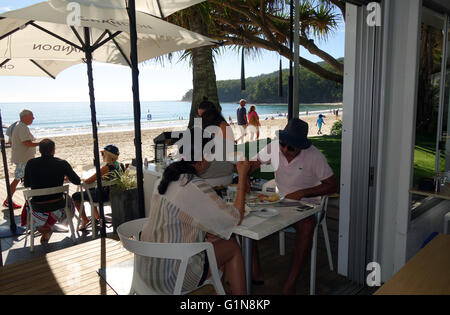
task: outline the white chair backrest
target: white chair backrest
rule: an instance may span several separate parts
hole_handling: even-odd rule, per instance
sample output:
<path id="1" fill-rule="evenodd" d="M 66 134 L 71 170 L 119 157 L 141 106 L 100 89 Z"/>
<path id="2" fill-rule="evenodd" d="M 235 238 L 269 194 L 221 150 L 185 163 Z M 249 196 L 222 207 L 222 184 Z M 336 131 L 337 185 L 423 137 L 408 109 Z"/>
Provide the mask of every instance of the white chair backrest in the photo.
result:
<path id="1" fill-rule="evenodd" d="M 95 182 L 88 184 L 83 182 L 82 185 L 85 189 L 96 188 L 97 188 L 97 182 Z M 115 180 L 110 180 L 106 181 L 102 180 L 102 187 L 106 187 L 111 186 L 115 184 L 116 184 Z"/>
<path id="2" fill-rule="evenodd" d="M 208 249 L 211 244 L 206 242 L 202 243 L 156 243 L 139 241 L 139 234 L 142 230 L 143 225 L 148 221 L 148 218 L 144 218 L 123 223 L 117 228 L 117 232 L 126 249 L 138 255 L 157 258 L 180 259 L 184 259 L 192 256 L 198 253 Z"/>
<path id="3" fill-rule="evenodd" d="M 30 197 L 39 196 L 51 195 L 53 194 L 64 193 L 68 194 L 69 192 L 69 185 L 66 185 L 62 186 L 48 188 L 36 189 L 24 190 L 23 193 L 26 199 L 29 199 Z"/>
<path id="4" fill-rule="evenodd" d="M 317 224 L 319 224 L 323 221 L 322 220 L 326 218 L 327 207 L 328 203 L 328 195 L 324 195 L 326 196 L 322 196 L 320 205 L 321 209 L 321 210 L 319 213 L 319 218 L 317 222 Z"/>
<path id="5" fill-rule="evenodd" d="M 156 243 L 139 241 L 139 235 L 144 225 L 148 220 L 148 218 L 144 218 L 123 223 L 117 228 L 117 232 L 124 247 L 124 248 L 133 253 L 141 256 L 157 258 L 176 259 L 182 260 L 178 273 L 177 280 L 175 286 L 174 294 L 181 294 L 184 277 L 189 258 L 201 252 L 206 250 L 213 278 L 215 279 L 215 287 L 219 295 L 225 293 L 220 282 L 220 277 L 217 268 L 217 262 L 215 256 L 213 247 L 210 242 L 194 243 Z"/>

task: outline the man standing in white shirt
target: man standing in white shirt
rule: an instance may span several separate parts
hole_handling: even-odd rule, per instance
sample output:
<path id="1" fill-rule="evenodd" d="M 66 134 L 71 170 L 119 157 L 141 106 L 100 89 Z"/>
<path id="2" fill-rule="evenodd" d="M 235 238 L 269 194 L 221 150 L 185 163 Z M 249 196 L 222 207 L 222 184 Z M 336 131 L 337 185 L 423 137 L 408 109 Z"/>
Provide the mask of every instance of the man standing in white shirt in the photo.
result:
<path id="1" fill-rule="evenodd" d="M 16 166 L 14 175 L 14 179 L 11 184 L 11 196 L 13 196 L 16 190 L 16 188 L 20 180 L 24 178 L 24 173 L 26 164 L 30 159 L 35 158 L 36 148 L 39 144 L 38 142 L 34 142 L 35 140 L 28 127 L 33 123 L 34 117 L 32 111 L 25 109 L 20 112 L 20 120 L 13 129 L 11 137 L 12 148 L 11 151 L 11 160 Z M 21 207 L 13 202 L 13 208 L 17 209 Z M 8 207 L 8 201 L 4 200 L 3 206 Z"/>
<path id="2" fill-rule="evenodd" d="M 307 123 L 297 118 L 289 121 L 285 129 L 278 132 L 278 140 L 273 141 L 258 153 L 256 160 L 251 162 L 251 168 L 249 174 L 259 168 L 264 164 L 272 164 L 275 171 L 275 180 L 279 193 L 287 199 L 300 200 L 313 203 L 320 203 L 321 196 L 337 193 L 338 186 L 333 173 L 325 157 L 307 138 L 309 128 Z M 296 230 L 296 240 L 293 252 L 291 269 L 283 290 L 283 294 L 295 294 L 296 282 L 306 258 L 311 250 L 315 217 L 311 216 L 293 225 Z M 262 283 L 262 272 L 259 265 L 256 249 L 254 253 L 253 276 L 254 283 Z"/>

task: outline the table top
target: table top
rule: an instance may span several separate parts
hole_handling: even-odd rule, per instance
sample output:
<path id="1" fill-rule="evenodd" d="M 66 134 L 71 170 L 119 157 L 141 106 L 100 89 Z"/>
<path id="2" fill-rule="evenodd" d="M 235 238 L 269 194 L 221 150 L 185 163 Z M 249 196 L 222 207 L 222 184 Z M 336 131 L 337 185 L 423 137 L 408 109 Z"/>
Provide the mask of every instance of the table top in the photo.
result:
<path id="1" fill-rule="evenodd" d="M 416 194 L 429 197 L 438 198 L 443 199 L 450 200 L 450 184 L 445 184 L 443 187 L 442 185 L 439 193 L 432 192 L 420 190 L 416 186 L 409 190 L 410 193 Z"/>
<path id="2" fill-rule="evenodd" d="M 233 233 L 256 240 L 260 240 L 291 225 L 312 215 L 320 211 L 320 205 L 316 205 L 313 209 L 305 211 L 298 211 L 297 207 L 283 207 L 278 204 L 267 205 L 267 207 L 273 208 L 279 211 L 279 215 L 267 218 L 262 218 L 251 213 L 245 217 L 241 225 L 234 228 Z"/>
<path id="3" fill-rule="evenodd" d="M 450 235 L 439 234 L 429 243 L 404 266 L 375 293 L 377 295 L 406 295 L 417 294 L 450 295 Z"/>

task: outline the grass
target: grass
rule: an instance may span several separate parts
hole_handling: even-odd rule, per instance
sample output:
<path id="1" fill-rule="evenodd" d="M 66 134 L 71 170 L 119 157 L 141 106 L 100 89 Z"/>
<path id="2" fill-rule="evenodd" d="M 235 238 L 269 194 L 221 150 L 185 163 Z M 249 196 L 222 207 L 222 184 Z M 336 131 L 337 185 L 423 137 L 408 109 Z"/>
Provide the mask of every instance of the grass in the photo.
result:
<path id="1" fill-rule="evenodd" d="M 341 138 L 338 136 L 324 136 L 320 137 L 310 138 L 314 146 L 318 148 L 325 156 L 336 177 L 336 178 L 339 183 L 340 175 L 341 149 Z M 258 170 L 251 174 L 252 177 L 265 179 L 269 180 L 274 178 L 274 172 L 269 173 L 265 172 L 263 173 Z M 243 144 L 239 144 L 236 149 L 241 152 L 245 152 L 245 156 L 249 159 L 250 151 L 249 153 L 250 143 Z M 265 141 L 259 140 L 257 144 L 257 151 L 258 151 L 265 147 Z M 267 139 L 267 143 L 271 143 L 271 139 Z M 254 141 L 251 145 L 255 145 Z"/>
<path id="2" fill-rule="evenodd" d="M 421 178 L 431 178 L 434 176 L 435 168 L 435 139 L 418 136 L 414 154 L 414 174 L 413 181 L 415 186 Z M 333 171 L 338 182 L 340 181 L 341 163 L 341 136 L 323 136 L 310 138 L 314 146 L 318 148 L 325 156 L 329 164 Z M 253 177 L 265 179 L 269 180 L 274 178 L 274 173 L 263 173 L 257 171 L 252 174 Z M 249 158 L 249 151 L 250 143 L 237 145 L 237 150 L 245 153 L 246 157 Z M 444 169 L 445 160 L 445 156 L 443 152 L 441 155 L 441 169 Z M 265 145 L 261 140 L 257 143 L 257 151 L 261 150 Z M 267 139 L 267 142 L 270 143 L 271 139 Z"/>

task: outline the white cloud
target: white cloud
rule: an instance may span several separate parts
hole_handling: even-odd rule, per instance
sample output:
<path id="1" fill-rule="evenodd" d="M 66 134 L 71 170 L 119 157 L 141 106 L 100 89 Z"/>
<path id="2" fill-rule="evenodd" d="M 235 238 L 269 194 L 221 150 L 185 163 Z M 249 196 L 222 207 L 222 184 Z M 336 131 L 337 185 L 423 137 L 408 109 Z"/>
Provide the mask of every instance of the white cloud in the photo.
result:
<path id="1" fill-rule="evenodd" d="M 7 11 L 11 11 L 12 9 L 9 7 L 0 7 L 0 13 Z"/>

